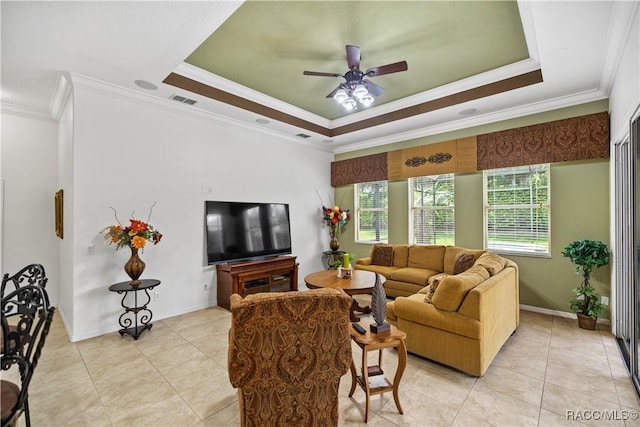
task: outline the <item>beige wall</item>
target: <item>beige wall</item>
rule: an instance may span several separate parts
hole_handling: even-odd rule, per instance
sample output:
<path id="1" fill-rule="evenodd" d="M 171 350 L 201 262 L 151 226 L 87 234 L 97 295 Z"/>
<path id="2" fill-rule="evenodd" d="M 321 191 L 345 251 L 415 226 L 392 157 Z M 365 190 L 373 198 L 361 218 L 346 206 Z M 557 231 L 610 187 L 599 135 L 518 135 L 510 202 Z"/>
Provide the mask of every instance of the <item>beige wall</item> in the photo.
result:
<path id="1" fill-rule="evenodd" d="M 572 289 L 580 285 L 580 277 L 576 275 L 569 260 L 561 255 L 563 248 L 571 241 L 581 239 L 592 239 L 601 240 L 609 245 L 609 160 L 561 163 L 553 164 L 551 171 L 551 258 L 508 256 L 520 265 L 520 286 L 521 304 L 568 312 L 568 301 L 572 295 Z M 482 172 L 455 175 L 456 204 L 456 244 L 464 247 L 483 248 L 483 217 Z M 384 150 L 343 154 L 336 157 L 337 160 L 415 145 L 442 141 L 458 137 L 462 134 L 478 134 L 607 110 L 606 102 L 598 102 L 521 119 L 503 122 L 457 132 L 418 140 L 386 146 Z M 408 243 L 408 187 L 407 180 L 389 182 L 389 243 Z M 371 246 L 354 243 L 354 225 L 350 224 L 341 237 L 341 249 L 355 254 L 359 257 L 367 256 Z M 592 282 L 600 294 L 609 296 L 611 292 L 610 269 L 609 265 L 594 272 Z M 335 200 L 343 200 L 345 208 L 352 208 L 354 203 L 353 185 L 335 188 Z"/>

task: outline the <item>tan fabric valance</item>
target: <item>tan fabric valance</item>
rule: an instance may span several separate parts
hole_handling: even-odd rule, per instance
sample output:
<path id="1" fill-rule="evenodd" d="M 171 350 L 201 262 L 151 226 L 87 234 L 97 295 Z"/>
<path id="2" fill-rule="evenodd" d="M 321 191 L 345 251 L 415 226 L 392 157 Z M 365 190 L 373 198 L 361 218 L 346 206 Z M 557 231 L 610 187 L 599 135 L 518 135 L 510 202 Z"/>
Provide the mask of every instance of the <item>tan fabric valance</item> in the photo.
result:
<path id="1" fill-rule="evenodd" d="M 473 172 L 481 170 L 534 164 L 605 158 L 609 158 L 609 116 L 607 111 L 593 114 L 475 136 L 355 158 L 332 162 L 331 169 L 331 182 L 334 187 L 362 182 L 405 179 L 411 177 L 450 173 Z"/>
<path id="2" fill-rule="evenodd" d="M 604 158 L 609 158 L 609 117 L 607 111 L 594 114 L 502 131 L 477 136 L 477 169 L 481 170 L 535 164 Z"/>

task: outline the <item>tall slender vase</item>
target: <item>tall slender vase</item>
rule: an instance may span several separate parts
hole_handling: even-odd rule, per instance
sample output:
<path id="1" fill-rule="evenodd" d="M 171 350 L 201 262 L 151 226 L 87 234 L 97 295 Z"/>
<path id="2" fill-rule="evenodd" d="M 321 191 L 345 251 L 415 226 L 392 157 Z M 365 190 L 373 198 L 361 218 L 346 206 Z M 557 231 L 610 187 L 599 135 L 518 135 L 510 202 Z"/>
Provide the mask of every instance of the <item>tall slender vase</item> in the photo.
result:
<path id="1" fill-rule="evenodd" d="M 138 253 L 138 248 L 132 247 L 131 245 L 131 256 L 129 260 L 124 264 L 124 269 L 128 276 L 132 279 L 130 283 L 131 286 L 137 286 L 140 284 L 140 280 L 138 280 L 145 268 L 145 263 L 139 258 Z"/>
<path id="2" fill-rule="evenodd" d="M 332 227 L 330 231 L 330 235 L 331 239 L 330 242 L 330 246 L 331 250 L 335 252 L 339 249 L 340 245 L 340 243 L 337 237 L 337 231 L 336 229 Z"/>

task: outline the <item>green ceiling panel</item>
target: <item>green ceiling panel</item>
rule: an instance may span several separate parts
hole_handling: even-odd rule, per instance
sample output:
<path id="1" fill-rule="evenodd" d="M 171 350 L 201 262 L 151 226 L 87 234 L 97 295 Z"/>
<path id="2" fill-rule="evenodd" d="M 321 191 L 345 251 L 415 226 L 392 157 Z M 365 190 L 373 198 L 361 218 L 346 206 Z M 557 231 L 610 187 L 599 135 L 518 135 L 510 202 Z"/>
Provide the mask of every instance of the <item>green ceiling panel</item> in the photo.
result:
<path id="1" fill-rule="evenodd" d="M 332 100 L 324 97 L 344 79 L 327 77 L 303 76 L 305 70 L 344 74 L 347 70 L 345 44 L 359 45 L 362 53 L 361 70 L 404 60 L 408 62 L 409 71 L 370 78 L 373 82 L 385 89 L 385 93 L 376 98 L 374 106 L 393 101 L 528 58 L 528 52 L 517 3 L 509 1 L 416 1 L 350 2 L 316 1 L 293 2 L 285 1 L 247 1 L 187 58 L 186 62 L 220 76 L 329 119 L 345 116 L 345 111 Z"/>

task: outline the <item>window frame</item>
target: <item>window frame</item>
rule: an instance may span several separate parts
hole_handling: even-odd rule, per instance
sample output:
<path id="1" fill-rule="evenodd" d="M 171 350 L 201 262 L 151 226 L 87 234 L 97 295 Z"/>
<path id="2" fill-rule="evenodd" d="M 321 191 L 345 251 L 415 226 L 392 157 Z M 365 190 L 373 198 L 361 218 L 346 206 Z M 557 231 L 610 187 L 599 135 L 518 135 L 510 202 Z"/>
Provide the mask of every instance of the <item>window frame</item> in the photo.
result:
<path id="1" fill-rule="evenodd" d="M 389 233 L 389 205 L 388 207 L 389 189 L 388 180 L 378 180 L 380 181 L 375 181 L 356 183 L 354 185 L 354 214 L 355 219 L 354 234 L 354 242 L 361 244 L 369 244 L 388 243 Z M 364 240 L 360 239 L 360 223 L 362 211 L 369 212 L 382 212 L 386 213 L 387 223 L 386 238 L 377 240 Z M 367 184 L 374 184 L 376 183 L 385 184 L 387 199 L 386 201 L 387 205 L 383 207 L 369 208 L 360 208 L 360 186 Z"/>
<path id="2" fill-rule="evenodd" d="M 441 174 L 422 176 L 409 178 L 408 182 L 409 202 L 409 227 L 408 232 L 410 244 L 420 244 L 455 245 L 455 228 L 456 223 L 455 218 L 455 173 L 450 173 L 448 174 Z M 452 220 L 451 225 L 452 237 L 452 241 L 439 242 L 437 239 L 432 243 L 416 243 L 416 237 L 414 231 L 414 212 L 420 211 L 432 212 L 450 210 Z M 453 202 L 450 206 L 436 206 L 432 205 L 428 206 L 415 206 L 414 201 L 414 181 L 420 179 L 431 179 L 435 182 L 439 177 L 447 177 L 447 179 L 451 181 L 452 186 L 452 190 L 449 196 L 452 198 Z"/>
<path id="3" fill-rule="evenodd" d="M 483 170 L 483 246 L 486 250 L 490 250 L 500 254 L 526 257 L 551 258 L 551 240 L 552 236 L 551 223 L 552 196 L 551 193 L 551 163 L 541 163 L 543 164 L 525 165 L 521 166 L 500 168 L 488 170 Z M 532 203 L 528 204 L 520 203 L 497 205 L 500 209 L 519 208 L 534 209 L 538 207 L 546 209 L 547 219 L 547 245 L 545 252 L 529 249 L 523 244 L 519 250 L 517 246 L 508 248 L 497 246 L 490 247 L 489 242 L 489 223 L 488 225 L 490 207 L 488 201 L 488 180 L 489 174 L 499 170 L 507 171 L 535 167 L 543 167 L 546 171 L 547 179 L 546 190 L 547 198 L 546 203 Z"/>

